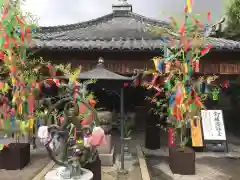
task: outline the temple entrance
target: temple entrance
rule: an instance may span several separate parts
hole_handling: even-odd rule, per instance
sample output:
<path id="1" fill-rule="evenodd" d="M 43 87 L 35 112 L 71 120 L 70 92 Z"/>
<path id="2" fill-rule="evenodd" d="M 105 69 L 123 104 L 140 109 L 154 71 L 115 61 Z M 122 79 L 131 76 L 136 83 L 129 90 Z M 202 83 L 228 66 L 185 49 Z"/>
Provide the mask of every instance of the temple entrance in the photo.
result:
<path id="1" fill-rule="evenodd" d="M 148 111 L 149 110 L 146 104 L 148 100 L 145 99 L 147 95 L 146 90 L 142 87 L 140 86 L 134 87 L 129 86 L 124 88 L 124 108 L 126 119 L 129 123 L 131 127 L 132 128 L 138 130 L 144 130 L 145 128 L 145 122 Z M 111 89 L 111 90 L 102 88 L 104 89 L 97 89 L 93 90 L 95 96 L 98 101 L 96 108 L 103 108 L 113 113 L 113 124 L 113 128 L 117 128 L 119 127 L 120 107 L 119 89 Z"/>

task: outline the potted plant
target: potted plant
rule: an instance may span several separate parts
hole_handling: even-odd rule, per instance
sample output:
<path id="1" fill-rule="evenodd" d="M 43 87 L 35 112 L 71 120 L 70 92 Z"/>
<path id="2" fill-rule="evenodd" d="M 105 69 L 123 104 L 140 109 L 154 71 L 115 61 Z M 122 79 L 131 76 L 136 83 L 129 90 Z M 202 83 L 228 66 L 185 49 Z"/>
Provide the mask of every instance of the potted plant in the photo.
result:
<path id="1" fill-rule="evenodd" d="M 125 121 L 124 126 L 124 139 L 127 140 L 131 140 L 131 134 L 132 130 L 130 129 L 130 125 L 128 121 Z"/>
<path id="2" fill-rule="evenodd" d="M 100 126 L 103 128 L 106 135 L 110 134 L 110 133 L 112 129 L 112 125 L 110 121 L 103 119 L 98 120 L 100 121 Z"/>
<path id="3" fill-rule="evenodd" d="M 124 126 L 124 156 L 125 158 L 129 158 L 131 157 L 130 148 L 130 142 L 132 138 L 131 139 L 131 134 L 132 130 L 130 128 L 129 122 L 127 121 L 125 121 Z"/>
<path id="4" fill-rule="evenodd" d="M 106 110 L 102 108 L 98 108 L 97 111 L 99 119 L 100 126 L 104 129 L 106 135 L 109 135 L 112 129 L 112 112 L 108 111 L 106 111 Z"/>
<path id="5" fill-rule="evenodd" d="M 165 46 L 164 51 L 164 57 L 157 57 L 153 58 L 154 64 L 156 69 L 154 73 L 153 81 L 149 84 L 149 88 L 154 89 L 156 93 L 151 100 L 156 103 L 159 107 L 168 105 L 168 122 L 174 136 L 172 146 L 169 147 L 169 164 L 170 168 L 174 174 L 190 175 L 195 173 L 195 151 L 191 148 L 186 146 L 189 136 L 187 132 L 187 125 L 189 121 L 193 119 L 194 116 L 199 116 L 200 110 L 205 108 L 201 101 L 208 95 L 197 91 L 197 90 L 193 85 L 194 79 L 193 78 L 193 73 L 199 72 L 199 60 L 211 49 L 211 45 L 204 46 L 206 38 L 207 37 L 201 36 L 203 30 L 200 22 L 194 19 L 186 7 L 184 11 L 185 13 L 185 21 L 179 29 L 174 20 L 172 29 L 166 29 L 156 30 L 156 32 L 166 37 L 167 40 L 172 41 L 171 46 Z M 167 100 L 167 104 L 161 104 L 156 97 L 162 94 L 165 94 Z M 194 80 L 199 83 L 203 82 L 203 76 Z M 165 79 L 160 82 L 158 77 Z"/>
<path id="6" fill-rule="evenodd" d="M 31 68 L 24 62 L 29 60 L 27 56 L 27 47 L 30 43 L 31 37 L 35 27 L 32 23 L 31 17 L 23 15 L 20 10 L 20 1 L 5 1 L 0 3 L 3 10 L 1 14 L 2 18 L 1 23 L 2 30 L 1 37 L 2 42 L 0 46 L 0 57 L 9 75 L 0 83 L 2 87 L 0 89 L 2 95 L 1 100 L 5 109 L 2 113 L 4 117 L 5 123 L 4 127 L 6 131 L 10 132 L 16 141 L 11 143 L 7 142 L 7 145 L 1 146 L 0 157 L 0 167 L 4 169 L 9 169 L 13 170 L 17 169 L 21 169 L 29 163 L 30 159 L 30 146 L 29 142 L 21 142 L 21 138 L 24 133 L 25 136 L 32 136 L 35 123 L 34 108 L 34 99 L 32 91 L 33 86 L 35 83 L 34 68 Z M 31 22 L 31 24 L 27 24 L 24 22 Z"/>
<path id="7" fill-rule="evenodd" d="M 101 162 L 98 155 L 97 147 L 102 144 L 105 136 L 104 130 L 100 126 L 99 119 L 97 115 L 97 111 L 94 109 L 95 103 L 93 103 L 93 99 L 83 92 L 76 78 L 79 76 L 80 71 L 78 71 L 71 76 L 68 84 L 62 84 L 62 94 L 58 95 L 59 100 L 53 104 L 49 108 L 46 116 L 52 119 L 51 115 L 55 119 L 60 118 L 58 123 L 47 126 L 41 126 L 39 129 L 39 136 L 44 143 L 51 159 L 57 163 L 60 167 L 48 172 L 45 177 L 46 180 L 54 178 L 71 178 L 101 180 Z M 62 96 L 63 93 L 66 96 Z"/>

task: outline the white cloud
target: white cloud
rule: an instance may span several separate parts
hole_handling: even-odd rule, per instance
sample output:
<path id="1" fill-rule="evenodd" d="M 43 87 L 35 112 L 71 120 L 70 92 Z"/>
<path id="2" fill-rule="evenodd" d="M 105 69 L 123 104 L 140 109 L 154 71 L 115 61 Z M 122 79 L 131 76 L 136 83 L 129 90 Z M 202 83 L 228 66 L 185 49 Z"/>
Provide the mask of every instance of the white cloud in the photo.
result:
<path id="1" fill-rule="evenodd" d="M 112 9 L 111 5 L 117 1 L 115 0 L 27 0 L 22 10 L 28 11 L 36 15 L 40 18 L 39 24 L 42 26 L 58 25 L 75 23 L 93 19 L 102 16 L 106 14 L 111 13 Z M 180 16 L 183 10 L 185 0 L 129 0 L 127 1 L 133 5 L 133 11 L 137 13 L 148 17 L 157 19 L 164 20 L 168 19 L 168 16 L 171 15 Z M 224 0 L 195 0 L 194 2 L 195 4 L 193 9 L 195 13 L 205 14 L 209 11 L 211 11 L 213 15 L 212 14 L 213 21 L 219 20 L 222 16 L 224 12 L 223 3 Z"/>

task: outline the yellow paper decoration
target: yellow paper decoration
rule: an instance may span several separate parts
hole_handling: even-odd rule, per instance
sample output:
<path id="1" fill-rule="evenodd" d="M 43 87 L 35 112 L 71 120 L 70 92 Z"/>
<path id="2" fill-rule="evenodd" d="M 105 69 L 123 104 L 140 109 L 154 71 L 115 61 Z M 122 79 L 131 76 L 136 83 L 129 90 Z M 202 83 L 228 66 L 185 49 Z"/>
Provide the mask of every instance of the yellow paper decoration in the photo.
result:
<path id="1" fill-rule="evenodd" d="M 3 150 L 4 146 L 3 144 L 0 144 L 0 151 Z"/>
<path id="2" fill-rule="evenodd" d="M 21 132 L 25 132 L 25 129 L 26 125 L 24 124 L 27 124 L 23 121 L 21 121 L 20 126 L 20 130 Z"/>
<path id="3" fill-rule="evenodd" d="M 192 0 L 187 0 L 187 4 L 188 12 L 191 13 L 192 11 Z"/>
<path id="4" fill-rule="evenodd" d="M 29 129 L 32 130 L 33 128 L 34 123 L 34 119 L 33 118 L 28 120 L 30 121 L 27 123 L 29 123 L 28 126 L 29 124 Z"/>
<path id="5" fill-rule="evenodd" d="M 19 114 L 23 114 L 22 113 L 23 108 L 22 110 L 22 104 L 19 104 L 18 110 Z"/>
<path id="6" fill-rule="evenodd" d="M 160 58 L 159 57 L 155 57 L 154 59 L 153 57 L 154 67 L 155 65 L 155 70 L 159 69 L 158 68 L 159 62 L 160 62 Z"/>
<path id="7" fill-rule="evenodd" d="M 83 140 L 77 140 L 76 143 L 78 144 L 82 144 L 83 142 Z"/>
<path id="8" fill-rule="evenodd" d="M 16 83 L 16 79 L 14 78 L 12 78 L 12 85 L 15 85 Z"/>

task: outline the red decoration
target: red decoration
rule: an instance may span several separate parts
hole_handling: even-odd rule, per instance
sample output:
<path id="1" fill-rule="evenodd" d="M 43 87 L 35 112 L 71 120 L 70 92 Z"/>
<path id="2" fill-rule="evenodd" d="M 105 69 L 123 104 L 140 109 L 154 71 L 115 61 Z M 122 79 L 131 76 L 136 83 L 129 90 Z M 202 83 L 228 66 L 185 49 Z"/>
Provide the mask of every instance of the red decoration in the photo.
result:
<path id="1" fill-rule="evenodd" d="M 28 96 L 28 103 L 29 107 L 29 111 L 32 115 L 34 112 L 34 104 L 35 106 L 34 101 L 35 103 L 34 94 L 33 96 L 32 94 Z"/>
<path id="2" fill-rule="evenodd" d="M 64 122 L 64 117 L 62 117 L 64 116 L 60 117 L 60 124 L 62 125 L 63 120 Z"/>
<path id="3" fill-rule="evenodd" d="M 58 79 L 53 79 L 53 80 L 56 84 L 58 87 L 60 83 Z"/>
<path id="4" fill-rule="evenodd" d="M 12 73 L 16 72 L 16 68 L 14 67 L 12 67 L 11 71 Z"/>
<path id="5" fill-rule="evenodd" d="M 49 68 L 47 69 L 52 69 L 54 67 L 50 65 L 46 66 Z"/>
<path id="6" fill-rule="evenodd" d="M 195 72 L 199 72 L 200 65 L 199 64 L 199 60 L 196 60 L 195 65 Z"/>
<path id="7" fill-rule="evenodd" d="M 171 39 L 171 47 L 174 48 L 175 42 L 174 44 L 174 39 Z"/>
<path id="8" fill-rule="evenodd" d="M 182 35 L 185 31 L 185 24 L 183 24 L 180 29 L 179 31 Z"/>
<path id="9" fill-rule="evenodd" d="M 153 87 L 155 85 L 157 80 L 158 76 L 159 75 L 155 74 L 151 83 L 152 83 Z"/>
<path id="10" fill-rule="evenodd" d="M 21 20 L 20 19 L 17 15 L 16 18 L 19 24 L 23 24 L 23 21 Z"/>
<path id="11" fill-rule="evenodd" d="M 227 80 L 224 81 L 224 86 L 222 87 L 227 88 L 229 87 L 229 81 Z"/>
<path id="12" fill-rule="evenodd" d="M 135 86 L 137 86 L 141 83 L 139 83 L 139 79 L 136 79 L 135 82 Z"/>
<path id="13" fill-rule="evenodd" d="M 82 102 L 79 107 L 79 114 L 84 114 L 86 111 L 86 107 Z"/>
<path id="14" fill-rule="evenodd" d="M 29 27 L 27 27 L 25 31 L 27 32 L 25 33 L 31 33 L 31 28 Z"/>
<path id="15" fill-rule="evenodd" d="M 128 87 L 129 85 L 129 83 L 124 83 L 124 87 Z"/>
<path id="16" fill-rule="evenodd" d="M 0 59 L 3 60 L 4 58 L 4 52 L 0 51 Z"/>
<path id="17" fill-rule="evenodd" d="M 174 128 L 168 128 L 168 145 L 169 147 L 174 146 L 175 146 L 175 141 Z"/>
<path id="18" fill-rule="evenodd" d="M 177 120 L 182 120 L 182 114 L 181 109 L 177 107 L 176 110 L 176 116 Z"/>
<path id="19" fill-rule="evenodd" d="M 4 47 L 6 50 L 9 46 L 9 44 L 7 40 L 6 39 L 4 43 Z"/>
<path id="20" fill-rule="evenodd" d="M 84 125 L 82 126 L 87 125 L 87 120 L 85 119 L 81 121 L 81 125 Z"/>
<path id="21" fill-rule="evenodd" d="M 212 13 L 208 12 L 208 22 L 210 25 L 211 18 L 211 14 Z"/>
<path id="22" fill-rule="evenodd" d="M 89 102 L 90 106 L 94 108 L 96 104 L 96 101 L 94 99 L 90 99 Z"/>
<path id="23" fill-rule="evenodd" d="M 208 52 L 212 47 L 212 45 L 209 45 L 201 51 L 201 54 L 204 55 L 207 53 L 208 53 Z"/>
<path id="24" fill-rule="evenodd" d="M 21 40 L 23 44 L 25 40 L 25 33 L 23 32 L 21 32 Z"/>

